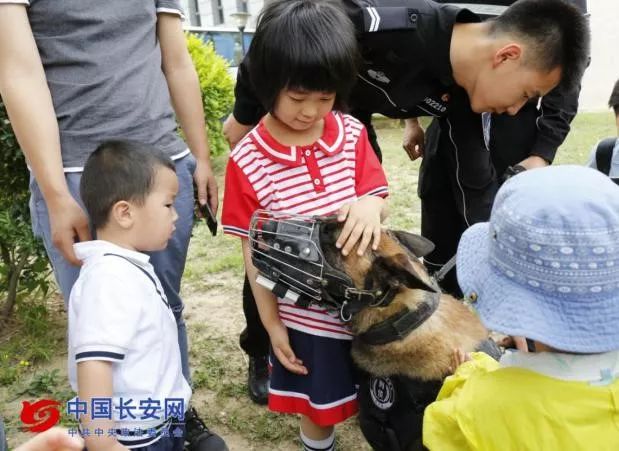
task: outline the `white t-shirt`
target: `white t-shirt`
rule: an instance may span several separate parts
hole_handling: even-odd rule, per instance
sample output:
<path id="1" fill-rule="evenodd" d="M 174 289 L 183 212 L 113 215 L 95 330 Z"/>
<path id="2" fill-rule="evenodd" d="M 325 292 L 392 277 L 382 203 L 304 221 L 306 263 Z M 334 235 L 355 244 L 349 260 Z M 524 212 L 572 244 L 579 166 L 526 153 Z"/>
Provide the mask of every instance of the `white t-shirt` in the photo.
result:
<path id="1" fill-rule="evenodd" d="M 143 430 L 159 427 L 166 418 L 166 400 L 182 399 L 186 411 L 192 391 L 182 373 L 177 333 L 177 325 L 162 288 L 147 255 L 126 249 L 105 241 L 98 240 L 74 244 L 76 254 L 83 262 L 79 277 L 72 290 L 69 305 L 69 377 L 72 388 L 77 391 L 77 363 L 89 360 L 103 360 L 112 362 L 114 391 L 112 401 L 116 429 Z M 135 419 L 119 408 L 122 399 L 123 404 L 137 406 L 132 412 Z M 129 439 L 141 442 L 139 446 L 145 446 L 146 433 Z M 149 415 L 139 407 L 150 405 Z M 159 401 L 159 409 L 151 409 Z M 122 443 L 127 444 L 127 437 L 123 437 Z"/>

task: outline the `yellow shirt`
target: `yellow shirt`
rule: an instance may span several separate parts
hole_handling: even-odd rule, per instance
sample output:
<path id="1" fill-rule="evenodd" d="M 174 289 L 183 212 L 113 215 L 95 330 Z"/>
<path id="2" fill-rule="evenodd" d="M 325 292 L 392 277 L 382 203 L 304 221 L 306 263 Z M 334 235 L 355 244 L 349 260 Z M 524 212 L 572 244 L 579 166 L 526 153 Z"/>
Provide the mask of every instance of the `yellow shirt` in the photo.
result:
<path id="1" fill-rule="evenodd" d="M 447 378 L 435 402 L 428 406 L 424 413 L 423 436 L 424 445 L 431 450 L 443 451 L 456 450 L 540 450 L 547 451 L 562 450 L 619 451 L 619 351 L 594 355 L 573 355 L 554 353 L 527 354 L 523 353 L 511 353 L 502 359 L 500 364 L 483 353 L 475 353 L 472 360 L 461 365 L 453 376 Z"/>

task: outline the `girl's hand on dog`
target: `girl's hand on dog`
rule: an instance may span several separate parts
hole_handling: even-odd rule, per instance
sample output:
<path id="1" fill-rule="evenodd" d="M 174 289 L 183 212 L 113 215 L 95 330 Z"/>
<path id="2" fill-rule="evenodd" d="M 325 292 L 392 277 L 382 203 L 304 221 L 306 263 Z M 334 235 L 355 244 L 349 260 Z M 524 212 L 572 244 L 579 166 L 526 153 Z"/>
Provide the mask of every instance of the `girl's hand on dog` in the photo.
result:
<path id="1" fill-rule="evenodd" d="M 372 243 L 372 249 L 376 250 L 380 242 L 381 230 L 381 214 L 385 205 L 385 199 L 375 196 L 366 196 L 354 202 L 345 205 L 338 211 L 338 222 L 345 222 L 335 246 L 342 251 L 343 256 L 347 256 L 358 242 L 357 253 L 360 256 L 364 254 L 371 241 Z"/>
<path id="2" fill-rule="evenodd" d="M 271 327 L 268 331 L 272 348 L 275 355 L 281 364 L 288 370 L 293 373 L 301 375 L 307 375 L 308 371 L 301 360 L 296 357 L 290 345 L 289 339 L 286 327 L 280 320 L 279 322 Z"/>

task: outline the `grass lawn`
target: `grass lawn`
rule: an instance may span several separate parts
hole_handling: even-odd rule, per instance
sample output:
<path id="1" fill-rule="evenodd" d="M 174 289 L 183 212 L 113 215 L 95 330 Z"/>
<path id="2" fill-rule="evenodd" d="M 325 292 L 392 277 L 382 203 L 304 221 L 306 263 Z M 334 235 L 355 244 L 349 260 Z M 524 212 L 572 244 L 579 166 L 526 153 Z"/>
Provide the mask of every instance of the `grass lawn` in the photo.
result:
<path id="1" fill-rule="evenodd" d="M 187 306 L 185 310 L 191 345 L 191 357 L 195 390 L 193 402 L 212 428 L 225 437 L 232 450 L 298 449 L 296 419 L 272 414 L 264 408 L 253 405 L 245 394 L 246 360 L 238 345 L 238 334 L 244 327 L 240 296 L 243 272 L 239 240 L 226 236 L 209 237 L 205 224 L 199 224 L 194 231 L 183 283 L 183 293 Z M 10 443 L 13 447 L 26 437 L 19 429 L 21 401 L 43 399 L 67 400 L 71 395 L 66 376 L 66 322 L 60 298 L 56 295 L 46 300 L 24 301 L 13 323 L 0 332 L 0 414 L 6 423 Z M 419 162 L 411 162 L 401 148 L 401 132 L 398 121 L 381 121 L 379 135 L 384 154 L 384 164 L 390 184 L 390 216 L 386 226 L 418 232 L 420 223 L 420 204 L 416 194 Z M 558 154 L 557 164 L 584 164 L 592 147 L 598 139 L 616 134 L 614 119 L 610 113 L 581 113 L 572 123 L 573 130 Z M 338 429 L 338 441 L 340 450 L 359 450 L 368 449 L 353 419 Z M 214 159 L 221 187 L 225 160 L 224 156 Z M 70 419 L 64 416 L 64 424 L 71 424 Z"/>

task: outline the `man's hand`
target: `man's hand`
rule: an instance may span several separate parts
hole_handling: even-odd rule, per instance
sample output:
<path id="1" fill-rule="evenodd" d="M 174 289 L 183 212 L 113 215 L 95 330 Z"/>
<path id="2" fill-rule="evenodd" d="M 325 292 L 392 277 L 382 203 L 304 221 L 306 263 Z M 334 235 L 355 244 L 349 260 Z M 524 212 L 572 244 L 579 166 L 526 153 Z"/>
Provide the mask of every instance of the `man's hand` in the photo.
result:
<path id="1" fill-rule="evenodd" d="M 233 114 L 230 114 L 223 124 L 223 132 L 224 136 L 228 142 L 231 149 L 235 147 L 238 143 L 253 127 L 253 125 L 244 125 L 240 123 L 234 118 Z"/>
<path id="2" fill-rule="evenodd" d="M 416 159 L 424 156 L 424 143 L 425 133 L 423 129 L 416 118 L 405 119 L 405 123 L 403 139 L 403 147 L 412 161 L 416 160 Z"/>
<path id="3" fill-rule="evenodd" d="M 58 249 L 66 260 L 72 264 L 77 266 L 81 265 L 81 262 L 76 256 L 73 249 L 73 245 L 76 240 L 81 242 L 91 240 L 88 217 L 75 200 L 68 193 L 67 195 L 50 201 L 47 206 L 48 206 L 51 234 L 53 243 Z"/>
<path id="4" fill-rule="evenodd" d="M 385 199 L 375 196 L 366 196 L 354 202 L 345 205 L 338 211 L 338 222 L 346 221 L 336 243 L 336 247 L 342 249 L 342 254 L 347 256 L 357 242 L 359 242 L 356 253 L 360 256 L 364 254 L 368 246 L 372 241 L 372 249 L 377 250 L 380 241 L 381 229 L 381 214 L 385 204 Z"/>
<path id="5" fill-rule="evenodd" d="M 276 357 L 287 370 L 295 374 L 303 375 L 307 375 L 308 371 L 301 360 L 296 357 L 290 345 L 289 339 L 286 327 L 280 320 L 267 328 L 273 350 Z"/>
<path id="6" fill-rule="evenodd" d="M 196 168 L 193 175 L 197 190 L 197 200 L 200 205 L 208 204 L 213 212 L 213 214 L 217 214 L 218 204 L 218 188 L 216 180 L 211 167 L 210 161 L 207 159 L 197 159 L 196 164 Z"/>
<path id="7" fill-rule="evenodd" d="M 518 163 L 518 165 L 522 166 L 527 170 L 544 167 L 548 166 L 549 164 L 546 160 L 538 156 L 532 155 Z"/>

